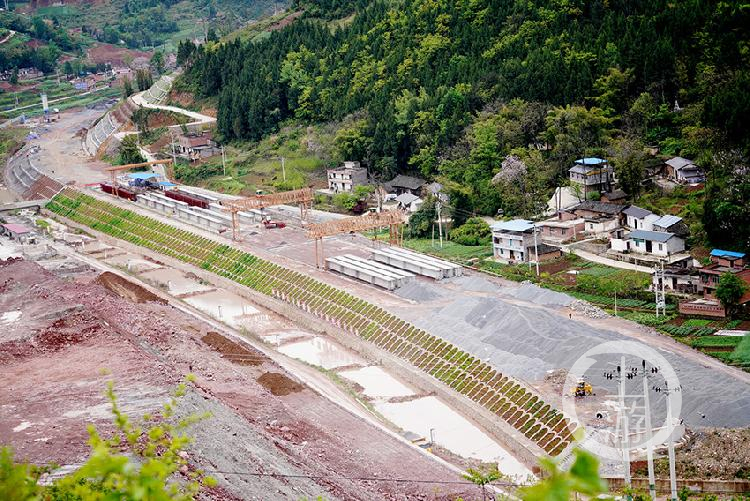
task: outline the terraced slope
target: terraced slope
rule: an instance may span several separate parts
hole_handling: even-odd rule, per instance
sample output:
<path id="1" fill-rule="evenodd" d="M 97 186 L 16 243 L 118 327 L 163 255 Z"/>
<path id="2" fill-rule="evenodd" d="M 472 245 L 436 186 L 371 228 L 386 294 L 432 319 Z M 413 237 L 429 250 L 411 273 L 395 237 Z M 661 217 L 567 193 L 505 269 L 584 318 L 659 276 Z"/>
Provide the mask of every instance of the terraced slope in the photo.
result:
<path id="1" fill-rule="evenodd" d="M 46 209 L 112 236 L 172 257 L 230 279 L 259 292 L 291 304 L 368 341 L 410 363 L 491 411 L 517 429 L 551 455 L 558 455 L 571 443 L 572 437 L 568 419 L 514 379 L 501 373 L 453 345 L 414 326 L 377 306 L 329 285 L 244 252 L 108 203 L 67 187 L 49 202 Z"/>

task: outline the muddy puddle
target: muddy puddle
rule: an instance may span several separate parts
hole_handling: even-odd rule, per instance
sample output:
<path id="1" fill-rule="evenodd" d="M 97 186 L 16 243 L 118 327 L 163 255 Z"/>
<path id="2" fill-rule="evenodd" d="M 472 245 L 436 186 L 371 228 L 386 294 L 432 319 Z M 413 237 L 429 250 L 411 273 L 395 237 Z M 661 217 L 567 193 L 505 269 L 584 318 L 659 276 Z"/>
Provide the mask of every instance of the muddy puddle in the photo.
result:
<path id="1" fill-rule="evenodd" d="M 198 309 L 228 324 L 233 327 L 241 327 L 243 324 L 241 316 L 246 315 L 254 315 L 260 312 L 249 302 L 239 296 L 223 290 L 216 290 L 202 294 L 198 294 L 184 299 L 184 301 Z"/>
<path id="2" fill-rule="evenodd" d="M 161 269 L 156 269 L 144 272 L 140 274 L 141 278 L 147 281 L 155 283 L 166 288 L 169 293 L 175 295 L 179 295 L 211 290 L 214 288 L 200 283 L 186 277 L 180 273 L 170 269 L 163 268 Z"/>
<path id="3" fill-rule="evenodd" d="M 276 331 L 260 333 L 261 338 L 266 342 L 277 347 L 291 340 L 301 340 L 312 337 L 311 333 L 302 330 L 290 329 L 291 330 Z"/>
<path id="4" fill-rule="evenodd" d="M 110 256 L 105 259 L 106 262 L 112 265 L 124 268 L 133 273 L 139 273 L 160 268 L 161 266 L 133 254 L 126 253 L 121 255 Z"/>
<path id="5" fill-rule="evenodd" d="M 338 375 L 357 383 L 363 388 L 363 394 L 370 397 L 377 398 L 383 398 L 402 397 L 414 395 L 413 391 L 381 368 L 376 366 L 370 366 L 359 369 L 343 371 Z"/>
<path id="6" fill-rule="evenodd" d="M 430 396 L 406 402 L 396 403 L 381 402 L 375 403 L 376 410 L 386 418 L 401 428 L 421 435 L 429 440 L 432 429 L 434 442 L 462 456 L 477 459 L 487 462 L 497 462 L 501 472 L 524 480 L 531 472 L 508 452 L 473 424 L 435 397 Z"/>
<path id="7" fill-rule="evenodd" d="M 324 338 L 316 337 L 305 341 L 286 344 L 279 347 L 278 351 L 292 357 L 317 366 L 327 369 L 332 369 L 352 365 L 366 365 L 365 361 L 356 355 L 347 351 L 342 347 Z"/>

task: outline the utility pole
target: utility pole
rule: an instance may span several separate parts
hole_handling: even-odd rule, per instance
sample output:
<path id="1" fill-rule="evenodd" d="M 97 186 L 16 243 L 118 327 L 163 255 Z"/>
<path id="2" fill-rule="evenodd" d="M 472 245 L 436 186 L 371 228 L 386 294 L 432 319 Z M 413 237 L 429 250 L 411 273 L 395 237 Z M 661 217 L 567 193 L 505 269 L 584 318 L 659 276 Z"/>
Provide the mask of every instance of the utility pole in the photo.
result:
<path id="1" fill-rule="evenodd" d="M 677 501 L 676 469 L 675 462 L 675 453 L 673 437 L 673 426 L 672 403 L 672 393 L 679 390 L 678 388 L 669 388 L 665 380 L 666 403 L 667 409 L 667 426 L 670 431 L 668 439 L 668 452 L 669 462 L 670 484 L 670 501 Z"/>
<path id="2" fill-rule="evenodd" d="M 659 316 L 660 308 L 663 315 L 666 315 L 666 310 L 664 290 L 664 278 L 663 261 L 660 261 L 658 265 L 655 266 L 655 277 L 656 281 L 655 288 L 655 312 L 657 319 Z"/>
<path id="3" fill-rule="evenodd" d="M 223 171 L 223 175 L 226 176 L 226 161 L 224 145 L 223 144 L 221 148 L 222 156 L 222 161 Z"/>
<path id="4" fill-rule="evenodd" d="M 537 228 L 535 222 L 533 226 L 534 238 L 535 255 L 536 267 L 536 274 L 538 278 L 540 274 L 539 263 L 538 249 L 537 236 Z"/>
<path id="5" fill-rule="evenodd" d="M 441 204 L 439 200 L 437 203 L 436 201 L 436 206 L 438 222 L 439 231 L 440 247 L 442 250 L 443 246 L 443 236 L 442 227 L 441 208 Z"/>
<path id="6" fill-rule="evenodd" d="M 286 181 L 285 166 L 285 159 L 282 155 L 281 159 L 281 163 L 283 180 Z"/>
<path id="7" fill-rule="evenodd" d="M 627 488 L 631 488 L 630 460 L 629 447 L 629 435 L 627 411 L 625 400 L 625 378 L 623 373 L 625 368 L 625 358 L 623 355 L 620 366 L 617 369 L 619 381 L 619 397 L 620 415 L 622 434 L 622 449 L 624 472 L 624 480 Z"/>
<path id="8" fill-rule="evenodd" d="M 655 481 L 653 449 L 654 444 L 652 443 L 653 437 L 653 433 L 651 421 L 651 412 L 650 405 L 648 379 L 646 366 L 646 362 L 644 359 L 642 363 L 643 373 L 643 386 L 644 398 L 645 416 L 646 436 L 647 442 L 646 446 L 647 456 L 647 461 L 649 484 L 649 492 L 652 500 L 656 501 L 656 494 Z"/>

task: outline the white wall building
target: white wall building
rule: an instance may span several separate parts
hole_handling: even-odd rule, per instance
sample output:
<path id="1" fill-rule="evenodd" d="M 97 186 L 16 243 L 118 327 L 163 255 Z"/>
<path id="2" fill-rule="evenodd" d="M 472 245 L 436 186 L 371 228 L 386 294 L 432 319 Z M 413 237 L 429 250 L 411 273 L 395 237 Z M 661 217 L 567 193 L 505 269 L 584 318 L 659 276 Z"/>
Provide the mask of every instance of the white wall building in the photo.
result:
<path id="1" fill-rule="evenodd" d="M 367 172 L 366 168 L 360 166 L 360 162 L 346 161 L 343 166 L 333 169 L 327 170 L 328 184 L 328 188 L 331 192 L 336 193 L 352 192 L 354 187 L 367 184 Z"/>
<path id="2" fill-rule="evenodd" d="M 650 211 L 636 206 L 630 206 L 622 212 L 626 217 L 626 226 L 632 230 L 644 230 L 649 231 L 653 230 L 653 223 L 661 218 Z"/>
<path id="3" fill-rule="evenodd" d="M 511 264 L 518 262 L 523 262 L 533 258 L 531 255 L 534 251 L 534 235 L 535 227 L 533 222 L 521 219 L 497 222 L 491 225 L 492 235 L 493 255 L 498 261 Z"/>
<path id="4" fill-rule="evenodd" d="M 681 238 L 671 233 L 645 230 L 634 230 L 627 236 L 628 244 L 628 250 L 635 253 L 646 254 L 665 257 L 685 251 L 685 241 Z"/>

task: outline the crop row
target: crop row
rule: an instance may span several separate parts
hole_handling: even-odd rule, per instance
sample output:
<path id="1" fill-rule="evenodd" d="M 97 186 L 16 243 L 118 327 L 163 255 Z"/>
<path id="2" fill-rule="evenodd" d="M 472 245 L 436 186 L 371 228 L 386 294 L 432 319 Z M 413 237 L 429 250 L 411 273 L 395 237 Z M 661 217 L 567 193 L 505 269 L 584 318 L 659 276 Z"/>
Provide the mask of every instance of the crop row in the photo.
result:
<path id="1" fill-rule="evenodd" d="M 717 330 L 709 327 L 693 327 L 684 325 L 680 326 L 672 325 L 660 325 L 659 329 L 675 337 L 696 336 L 698 337 L 711 335 Z"/>
<path id="2" fill-rule="evenodd" d="M 113 205 L 67 187 L 46 206 L 49 210 L 79 223 L 115 237 L 169 256 L 227 278 L 304 310 L 370 342 L 417 367 L 500 417 L 552 455 L 560 454 L 573 439 L 569 420 L 518 382 L 451 344 L 416 327 L 375 305 L 298 272 L 287 269 L 242 251 Z"/>

